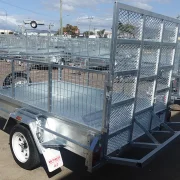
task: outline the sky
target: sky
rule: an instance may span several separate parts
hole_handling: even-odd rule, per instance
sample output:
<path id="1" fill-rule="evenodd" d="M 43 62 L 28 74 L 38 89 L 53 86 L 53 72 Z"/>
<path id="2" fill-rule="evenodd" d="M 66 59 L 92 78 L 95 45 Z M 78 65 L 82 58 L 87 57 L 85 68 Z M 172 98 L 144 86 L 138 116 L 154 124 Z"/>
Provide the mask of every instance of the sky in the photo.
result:
<path id="1" fill-rule="evenodd" d="M 60 0 L 0 0 L 0 29 L 6 29 L 19 30 L 20 26 L 23 25 L 23 20 L 29 19 L 42 21 L 46 24 L 44 26 L 40 26 L 37 28 L 47 30 L 49 24 L 54 24 L 51 28 L 55 31 L 59 28 L 60 10 Z M 113 8 L 114 0 L 63 0 L 63 27 L 67 24 L 77 25 L 80 28 L 81 32 L 91 29 L 92 30 L 99 29 L 103 29 L 110 30 L 111 25 L 112 21 Z M 180 0 L 118 0 L 122 3 L 127 4 L 141 8 L 161 14 L 168 16 L 175 17 L 180 14 Z"/>

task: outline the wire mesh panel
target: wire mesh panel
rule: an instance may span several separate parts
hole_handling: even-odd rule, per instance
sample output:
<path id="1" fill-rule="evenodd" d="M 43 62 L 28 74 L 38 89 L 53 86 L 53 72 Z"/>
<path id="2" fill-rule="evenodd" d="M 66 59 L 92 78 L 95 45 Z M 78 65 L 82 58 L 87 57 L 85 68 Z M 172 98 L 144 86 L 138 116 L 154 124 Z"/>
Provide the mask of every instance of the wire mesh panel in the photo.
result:
<path id="1" fill-rule="evenodd" d="M 175 48 L 170 46 L 171 47 L 167 46 L 163 46 L 162 49 L 161 53 L 160 66 L 168 66 L 173 65 L 173 59 L 175 51 Z"/>
<path id="2" fill-rule="evenodd" d="M 80 39 L 67 39 L 69 40 L 65 40 L 64 43 L 65 47 L 63 51 L 64 52 L 63 59 L 66 65 L 70 65 L 77 66 L 87 69 L 100 70 L 108 70 L 109 68 L 110 60 L 109 62 L 110 54 L 110 40 L 106 39 Z"/>
<path id="3" fill-rule="evenodd" d="M 140 113 L 142 114 L 136 116 L 137 123 L 138 121 L 147 131 L 150 130 L 150 124 L 152 116 L 152 111 L 148 111 L 144 113 Z M 133 130 L 133 136 L 132 138 L 133 140 L 136 139 L 144 134 L 144 132 L 135 122 Z"/>
<path id="4" fill-rule="evenodd" d="M 48 65 L 39 64 L 35 63 L 27 63 L 23 61 L 15 61 L 15 67 L 14 71 L 15 73 L 14 77 L 15 89 L 15 99 L 16 99 L 23 102 L 38 108 L 45 110 L 49 109 L 48 108 L 47 101 L 48 103 Z"/>
<path id="5" fill-rule="evenodd" d="M 163 112 L 157 115 L 152 117 L 152 121 L 151 128 L 153 130 L 161 125 L 162 122 L 163 124 L 166 114 L 166 112 Z"/>
<path id="6" fill-rule="evenodd" d="M 166 91 L 158 93 L 157 94 L 155 97 L 155 101 L 154 112 L 164 111 L 162 110 L 166 109 L 168 100 L 169 93 L 170 92 L 166 90 Z"/>
<path id="7" fill-rule="evenodd" d="M 164 71 L 166 70 L 161 70 L 158 75 L 157 86 L 157 90 L 160 90 L 170 87 L 171 72 L 171 70 L 168 70 Z"/>
<path id="8" fill-rule="evenodd" d="M 180 62 L 179 64 L 180 60 L 180 42 L 178 41 L 177 49 L 175 55 L 174 67 L 173 72 L 174 75 L 179 75 Z"/>
<path id="9" fill-rule="evenodd" d="M 136 69 L 138 68 L 138 59 L 140 50 L 140 46 L 139 45 L 127 44 L 118 44 L 117 47 L 116 59 L 115 64 L 115 71 L 124 71 Z"/>
<path id="10" fill-rule="evenodd" d="M 128 143 L 130 135 L 130 127 L 132 124 L 133 115 L 134 111 L 135 99 L 137 83 L 138 75 L 138 71 L 140 56 L 140 51 L 141 47 L 140 44 L 135 43 L 131 42 L 131 43 L 125 42 L 132 39 L 135 40 L 139 40 L 142 38 L 143 18 L 141 14 L 124 10 L 125 9 L 117 8 L 118 18 L 117 16 L 116 26 L 118 26 L 117 33 L 114 38 L 116 39 L 116 43 L 114 51 L 114 61 L 110 62 L 114 64 L 114 68 L 111 72 L 116 71 L 114 78 L 112 86 L 112 96 L 111 109 L 109 121 L 109 133 L 110 137 L 108 141 L 107 151 L 107 155 L 115 151 L 123 146 Z M 123 129 L 128 127 L 127 131 L 123 131 Z M 130 31 L 126 29 L 131 29 Z"/>
<path id="11" fill-rule="evenodd" d="M 52 113 L 57 116 L 73 121 L 98 130 L 102 130 L 103 101 L 104 103 L 104 91 L 105 73 L 91 70 L 87 71 L 83 69 L 74 67 L 63 66 L 56 64 L 38 62 L 27 60 L 14 60 L 12 64 L 5 61 L 0 62 L 1 63 L 0 70 L 1 68 L 0 74 L 2 82 L 1 81 L 0 93 L 5 96 L 9 96 L 14 98 L 14 99 L 24 103 Z"/>
<path id="12" fill-rule="evenodd" d="M 133 113 L 132 108 L 133 110 L 133 104 L 131 103 L 126 103 L 128 104 L 122 105 L 119 107 L 118 106 L 113 108 L 112 109 L 110 117 L 111 121 L 109 128 L 109 134 L 111 134 L 116 132 L 123 128 L 128 126 L 132 124 L 132 117 Z"/>
<path id="13" fill-rule="evenodd" d="M 90 72 L 82 71 L 81 69 L 77 70 L 73 68 L 65 68 L 61 69 L 61 76 L 57 69 L 54 68 L 58 66 L 54 66 L 52 74 L 52 111 L 54 114 L 62 116 L 71 120 L 99 130 L 102 128 L 102 112 L 103 108 L 104 90 L 104 85 L 105 77 L 102 73 Z"/>
<path id="14" fill-rule="evenodd" d="M 128 143 L 128 141 L 129 131 L 125 131 L 109 139 L 108 147 L 107 149 L 107 153 L 108 155 L 112 153 L 116 150 L 121 148 Z"/>
<path id="15" fill-rule="evenodd" d="M 155 85 L 154 79 L 150 79 L 152 80 L 144 81 L 140 81 L 138 87 L 137 91 L 136 108 L 136 112 L 138 112 L 142 110 L 146 109 L 152 106 L 153 102 L 153 96 L 154 90 L 153 92 L 154 83 Z"/>
<path id="16" fill-rule="evenodd" d="M 178 42 L 177 49 L 175 55 L 174 65 L 172 75 L 173 73 L 173 77 L 171 83 L 172 87 L 171 85 L 171 92 L 172 96 L 177 97 L 175 96 L 179 96 L 180 89 L 179 86 L 180 88 L 179 83 L 180 83 L 179 76 L 180 72 L 179 74 L 180 65 L 179 61 L 180 63 L 180 44 L 178 40 Z"/>
<path id="17" fill-rule="evenodd" d="M 171 22 L 169 21 L 165 21 L 164 24 L 164 29 L 163 42 L 170 42 L 175 43 L 177 40 L 177 23 Z"/>
<path id="18" fill-rule="evenodd" d="M 119 76 L 115 78 L 113 87 L 112 100 L 113 103 L 117 103 L 123 101 L 123 100 L 127 100 L 134 97 L 135 95 L 135 91 L 136 87 L 137 77 L 135 76 L 130 75 L 128 76 Z"/>
<path id="19" fill-rule="evenodd" d="M 10 88 L 12 87 L 12 61 L 10 60 L 6 61 L 8 60 L 0 60 L 0 91 L 1 89 L 0 94 L 5 95 L 11 97 L 12 97 L 12 91 L 10 91 L 10 93 L 5 92 Z"/>
<path id="20" fill-rule="evenodd" d="M 143 47 L 142 56 L 141 64 L 140 75 L 141 77 L 145 77 L 152 76 L 156 74 L 158 64 L 157 64 L 159 52 L 159 48 L 160 47 L 156 46 L 147 45 Z"/>
<path id="21" fill-rule="evenodd" d="M 136 13 L 132 11 L 128 11 L 123 9 L 119 9 L 118 20 L 118 37 L 120 38 L 137 39 L 137 40 L 141 39 L 142 31 L 142 15 L 138 13 Z"/>
<path id="22" fill-rule="evenodd" d="M 144 40 L 159 41 L 160 43 L 161 39 L 161 33 L 162 23 L 162 19 L 157 18 L 150 16 L 146 16 L 145 23 L 144 36 Z"/>
<path id="23" fill-rule="evenodd" d="M 170 23 L 170 18 L 152 13 L 136 8 L 119 3 L 115 3 L 114 21 L 113 30 L 113 41 L 111 49 L 112 52 L 111 57 L 111 61 L 114 65 L 111 70 L 111 74 L 115 76 L 112 85 L 112 93 L 111 109 L 109 115 L 109 132 L 110 138 L 108 139 L 107 154 L 109 154 L 119 149 L 126 144 L 144 134 L 146 129 L 148 132 L 151 128 L 151 122 L 153 118 L 153 111 L 162 111 L 167 105 L 171 78 L 175 52 L 176 48 L 176 43 L 179 24 L 178 20 L 172 20 Z M 135 80 L 127 83 L 125 79 L 129 76 L 132 77 L 133 75 Z M 124 71 L 126 71 L 126 75 L 119 75 Z M 137 70 L 137 74 L 134 72 L 131 70 Z M 145 130 L 137 124 L 139 123 Z M 161 118 L 163 123 L 163 115 Z M 123 110 L 125 106 L 126 111 Z M 153 121 L 153 127 L 155 127 L 154 123 Z M 131 125 L 134 127 L 131 129 Z"/>
<path id="24" fill-rule="evenodd" d="M 107 39 L 103 38 L 95 39 L 70 39 L 46 36 L 48 37 L 27 36 L 17 37 L 5 37 L 0 36 L 0 53 L 2 60 L 0 60 L 0 93 L 37 108 L 42 109 L 55 115 L 60 117 L 107 133 L 107 154 L 111 154 L 136 138 L 143 134 L 142 128 L 136 126 L 135 120 L 139 122 L 146 130 L 151 130 L 150 126 L 152 118 L 152 109 L 156 112 L 162 111 L 166 108 L 169 97 L 169 90 L 177 43 L 176 43 L 179 26 L 179 22 L 176 20 L 118 3 L 115 3 L 114 19 L 112 31 L 113 35 L 111 42 Z M 8 54 L 7 58 L 2 54 Z M 156 127 L 154 121 L 152 127 Z M 162 121 L 164 116 L 160 116 Z"/>
<path id="25" fill-rule="evenodd" d="M 168 101 L 170 93 L 170 89 L 172 78 L 173 65 L 175 64 L 175 59 L 178 54 L 178 51 L 176 55 L 176 50 L 178 50 L 177 39 L 177 35 L 179 27 L 179 24 L 167 21 L 164 21 L 164 28 L 162 41 L 162 46 L 160 58 L 160 63 L 158 71 L 157 82 L 156 91 L 156 95 L 155 100 L 156 98 L 154 109 L 155 112 L 161 111 L 167 108 Z M 167 43 L 165 42 L 169 42 L 173 44 L 171 44 L 167 46 L 166 47 L 163 43 Z"/>

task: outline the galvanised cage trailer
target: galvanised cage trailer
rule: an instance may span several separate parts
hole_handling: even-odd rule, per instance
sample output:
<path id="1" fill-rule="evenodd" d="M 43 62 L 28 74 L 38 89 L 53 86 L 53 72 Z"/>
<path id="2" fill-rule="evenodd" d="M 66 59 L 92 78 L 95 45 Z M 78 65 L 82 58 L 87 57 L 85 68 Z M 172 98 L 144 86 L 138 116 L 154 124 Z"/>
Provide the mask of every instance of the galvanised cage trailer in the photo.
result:
<path id="1" fill-rule="evenodd" d="M 111 45 L 109 51 L 107 43 L 103 48 L 107 47 L 107 52 L 109 52 L 109 67 L 104 71 L 81 66 L 71 66 L 53 63 L 46 61 L 40 61 L 33 58 L 29 58 L 31 49 L 33 52 L 34 44 L 33 38 L 25 38 L 26 55 L 21 58 L 15 58 L 11 53 L 7 53 L 8 61 L 4 60 L 0 60 L 0 112 L 2 117 L 7 119 L 4 129 L 8 128 L 10 120 L 17 123 L 10 132 L 10 145 L 13 156 L 16 162 L 24 169 L 33 169 L 40 163 L 39 154 L 43 154 L 47 164 L 49 171 L 53 171 L 63 165 L 63 158 L 60 154 L 61 148 L 69 150 L 85 158 L 86 166 L 90 172 L 100 167 L 106 163 L 113 163 L 141 167 L 145 165 L 153 157 L 171 142 L 180 135 L 180 131 L 174 131 L 171 123 L 167 121 L 168 109 L 171 93 L 171 82 L 174 62 L 177 52 L 177 42 L 179 30 L 179 20 L 168 17 L 115 2 L 113 20 Z M 68 59 L 76 59 L 81 57 L 91 58 L 91 54 L 96 57 L 96 61 L 101 61 L 102 56 L 94 52 L 99 48 L 90 48 L 97 45 L 99 40 L 65 40 L 59 39 L 64 43 L 71 44 L 68 50 L 73 50 L 67 56 Z M 131 157 L 127 157 L 122 154 L 129 148 L 147 149 L 147 153 L 138 158 Z M 166 136 L 163 140 L 158 140 L 159 136 L 163 137 Z M 75 54 L 73 49 L 80 49 Z M 36 65 L 42 65 L 38 69 Z M 84 53 L 87 49 L 88 53 Z M 4 56 L 2 52 L 0 56 Z"/>

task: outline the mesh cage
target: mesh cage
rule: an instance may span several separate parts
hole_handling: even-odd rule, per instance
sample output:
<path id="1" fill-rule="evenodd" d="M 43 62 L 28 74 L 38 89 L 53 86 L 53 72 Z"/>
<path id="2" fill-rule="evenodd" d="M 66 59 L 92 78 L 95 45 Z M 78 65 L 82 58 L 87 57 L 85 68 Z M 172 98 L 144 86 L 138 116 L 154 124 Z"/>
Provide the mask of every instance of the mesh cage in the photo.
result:
<path id="1" fill-rule="evenodd" d="M 130 126 L 132 125 L 132 121 L 134 109 L 134 100 L 136 93 L 137 80 L 139 63 L 140 55 L 140 50 L 141 46 L 139 44 L 127 43 L 121 43 L 121 38 L 123 41 L 130 40 L 140 40 L 142 36 L 142 19 L 143 21 L 142 15 L 134 12 L 128 11 L 122 9 L 118 9 L 119 14 L 118 15 L 118 20 L 117 41 L 115 53 L 115 68 L 114 70 L 117 74 L 123 72 L 128 72 L 124 75 L 114 76 L 112 98 L 111 110 L 109 122 L 109 132 L 112 137 L 108 141 L 107 153 L 109 154 L 114 151 L 120 148 L 124 145 L 127 144 L 130 136 Z M 129 130 L 124 132 L 119 132 L 125 128 L 129 127 Z M 137 72 L 133 72 L 136 70 Z"/>
<path id="2" fill-rule="evenodd" d="M 133 111 L 132 110 L 133 108 L 133 104 L 131 103 L 123 105 L 119 109 L 118 105 L 117 107 L 113 107 L 111 110 L 111 112 L 110 116 L 111 122 L 109 128 L 109 133 L 111 134 L 118 131 L 118 130 L 122 129 L 127 126 L 132 124 L 132 115 Z"/>
<path id="3" fill-rule="evenodd" d="M 148 132 L 151 128 L 151 124 L 153 112 L 162 112 L 166 108 L 169 97 L 169 90 L 172 73 L 172 69 L 174 61 L 174 57 L 176 49 L 177 31 L 179 27 L 179 22 L 173 18 L 171 23 L 169 18 L 153 13 L 148 12 L 128 6 L 116 2 L 115 7 L 115 16 L 113 30 L 115 33 L 113 37 L 114 44 L 112 44 L 111 50 L 114 54 L 111 55 L 111 60 L 115 67 L 112 71 L 116 71 L 114 79 L 109 124 L 109 130 L 110 138 L 108 139 L 107 154 L 109 154 L 127 144 L 131 141 L 141 136 L 145 133 L 134 121 L 135 118 Z M 155 124 L 154 119 L 152 127 L 158 127 L 159 123 Z M 165 121 L 164 116 L 161 116 L 161 122 Z M 127 81 L 127 77 L 131 77 L 129 81 Z M 123 111 L 124 107 L 129 111 Z M 111 72 L 113 76 L 115 72 Z M 133 76 L 135 80 L 131 80 Z M 128 105 L 131 101 L 131 106 Z M 135 72 L 137 69 L 137 75 Z M 131 124 L 133 127 L 131 130 Z M 125 75 L 120 75 L 126 73 Z"/>
<path id="4" fill-rule="evenodd" d="M 166 92 L 157 93 L 157 96 L 156 94 L 155 100 L 156 100 L 154 108 L 154 112 L 158 112 L 165 109 L 167 105 L 169 93 L 169 91 L 164 91 Z"/>
<path id="5" fill-rule="evenodd" d="M 161 53 L 160 66 L 168 66 L 173 65 L 173 61 L 175 49 L 174 47 L 163 46 L 162 49 Z"/>
<path id="6" fill-rule="evenodd" d="M 107 153 L 108 155 L 115 151 L 119 149 L 128 143 L 129 131 L 124 131 L 126 132 L 121 133 L 118 135 L 117 135 L 110 139 L 109 140 L 107 151 Z"/>
<path id="7" fill-rule="evenodd" d="M 1 61 L 0 59 L 0 69 L 1 67 L 0 74 L 0 94 L 4 94 L 3 95 L 5 94 L 7 96 L 12 97 L 12 93 L 13 92 L 9 93 L 10 89 L 8 88 L 12 88 L 12 61 L 10 60 L 6 60 L 2 59 Z"/>
<path id="8" fill-rule="evenodd" d="M 136 76 L 128 75 L 130 76 L 117 76 L 114 81 L 112 97 L 112 102 L 114 103 L 129 99 L 134 97 L 135 95 L 136 84 L 137 80 Z"/>
<path id="9" fill-rule="evenodd" d="M 14 68 L 15 75 L 14 79 L 15 87 L 15 99 L 33 106 L 47 111 L 48 109 L 48 83 L 48 65 L 42 65 L 35 63 L 31 63 L 31 64 L 21 61 L 15 61 L 15 70 Z"/>
<path id="10" fill-rule="evenodd" d="M 165 20 L 164 33 L 163 38 L 163 42 L 173 42 L 171 43 L 176 42 L 177 34 L 177 24 L 172 22 L 166 21 Z"/>
<path id="11" fill-rule="evenodd" d="M 55 115 L 64 119 L 75 122 L 97 130 L 98 131 L 107 130 L 107 146 L 105 150 L 109 154 L 124 146 L 132 140 L 132 133 L 134 138 L 138 137 L 143 134 L 134 123 L 135 117 L 143 126 L 149 130 L 152 113 L 148 109 L 152 109 L 156 112 L 162 112 L 167 107 L 174 57 L 176 55 L 176 62 L 178 66 L 175 71 L 179 71 L 179 56 L 176 52 L 176 48 L 177 44 L 176 40 L 180 21 L 150 12 L 118 3 L 115 4 L 114 20 L 112 30 L 112 39 L 101 38 L 93 39 L 66 38 L 46 36 L 46 37 L 24 35 L 16 37 L 14 36 L 0 36 L 1 59 L 0 62 L 0 95 L 12 97 L 13 99 Z M 164 115 L 160 118 L 163 122 Z"/>
<path id="12" fill-rule="evenodd" d="M 153 96 L 153 90 L 154 84 L 154 80 L 150 80 L 146 81 L 143 81 L 139 82 L 139 84 L 137 92 L 138 92 L 137 95 L 136 110 L 136 112 L 138 112 L 142 110 L 152 106 Z"/>
<path id="13" fill-rule="evenodd" d="M 118 37 L 120 38 L 137 39 L 137 40 L 141 39 L 142 31 L 142 15 L 134 12 L 123 10 L 125 9 L 119 9 L 118 27 Z"/>
<path id="14" fill-rule="evenodd" d="M 152 119 L 151 129 L 153 130 L 161 125 L 162 122 L 163 124 L 166 114 L 167 113 L 162 113 L 157 116 L 153 116 Z"/>
<path id="15" fill-rule="evenodd" d="M 138 121 L 146 130 L 150 130 L 150 123 L 152 116 L 152 111 L 148 111 L 146 112 L 136 116 L 135 119 L 136 117 L 136 121 Z M 133 140 L 136 139 L 144 134 L 144 132 L 135 122 L 133 130 Z"/>
<path id="16" fill-rule="evenodd" d="M 86 71 L 80 68 L 76 68 L 54 64 L 54 65 L 44 62 L 40 62 L 19 60 L 15 60 L 8 62 L 4 61 L 0 62 L 1 64 L 2 71 L 0 71 L 0 76 L 2 76 L 1 89 L 0 93 L 3 95 L 13 97 L 14 99 L 29 105 L 52 113 L 57 116 L 62 117 L 86 126 L 99 130 L 101 130 L 102 126 L 103 103 L 104 101 L 104 91 L 105 73 L 98 73 L 98 71 Z M 14 67 L 14 76 L 12 75 L 12 61 Z"/>
<path id="17" fill-rule="evenodd" d="M 103 107 L 104 89 L 104 82 L 105 76 L 102 74 L 84 72 L 80 69 L 78 70 L 66 68 L 61 68 L 61 75 L 58 70 L 58 66 L 55 66 L 52 75 L 52 87 L 53 85 L 52 94 L 52 112 L 57 115 L 60 115 L 67 118 L 71 120 L 88 126 L 97 129 L 101 129 L 102 125 L 102 111 Z"/>
<path id="18" fill-rule="evenodd" d="M 174 75 L 179 75 L 179 71 L 180 63 L 179 64 L 180 58 L 180 44 L 178 40 L 178 42 L 177 49 L 175 54 L 175 58 L 173 72 Z"/>
<path id="19" fill-rule="evenodd" d="M 148 16 L 146 16 L 145 23 L 144 36 L 144 40 L 156 41 L 160 41 L 161 36 L 162 24 L 162 20 L 154 17 Z"/>
<path id="20" fill-rule="evenodd" d="M 170 86 L 171 72 L 170 70 L 166 70 L 165 72 L 165 70 L 161 70 L 159 74 L 158 74 L 157 89 L 157 90 L 161 90 L 169 87 Z"/>
<path id="21" fill-rule="evenodd" d="M 157 66 L 158 55 L 159 51 L 159 47 L 157 46 L 151 46 L 147 45 L 145 46 L 144 46 L 142 55 L 141 66 L 140 73 L 141 75 L 140 76 L 142 77 L 146 77 L 151 76 L 156 74 Z"/>
<path id="22" fill-rule="evenodd" d="M 118 45 L 117 46 L 116 58 L 115 63 L 115 70 L 116 72 L 121 71 L 125 71 L 135 69 L 139 68 L 138 67 L 139 58 L 140 46 L 138 45 L 132 45 L 120 44 Z"/>

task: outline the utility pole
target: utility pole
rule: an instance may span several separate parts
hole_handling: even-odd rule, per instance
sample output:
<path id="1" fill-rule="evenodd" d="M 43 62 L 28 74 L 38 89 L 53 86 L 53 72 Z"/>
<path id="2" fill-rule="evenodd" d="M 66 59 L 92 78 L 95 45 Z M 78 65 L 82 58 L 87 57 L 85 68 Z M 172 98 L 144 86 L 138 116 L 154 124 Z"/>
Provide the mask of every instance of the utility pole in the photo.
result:
<path id="1" fill-rule="evenodd" d="M 7 11 L 5 9 L 1 8 L 0 9 L 4 10 L 6 18 L 6 29 L 7 27 Z M 5 29 L 4 27 L 4 34 L 6 34 Z"/>
<path id="2" fill-rule="evenodd" d="M 51 27 L 53 27 L 55 25 L 51 23 L 48 25 L 49 29 L 50 34 L 51 32 Z"/>
<path id="3" fill-rule="evenodd" d="M 90 37 L 90 32 L 91 24 L 93 17 L 91 16 L 92 17 L 88 17 L 89 21 L 90 21 L 89 24 L 89 35 Z"/>
<path id="4" fill-rule="evenodd" d="M 94 33 L 96 36 L 96 28 L 94 26 Z"/>
<path id="5" fill-rule="evenodd" d="M 59 34 L 62 35 L 63 35 L 63 30 L 62 23 L 63 25 L 62 18 L 62 0 L 60 0 L 60 25 Z"/>

